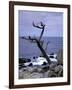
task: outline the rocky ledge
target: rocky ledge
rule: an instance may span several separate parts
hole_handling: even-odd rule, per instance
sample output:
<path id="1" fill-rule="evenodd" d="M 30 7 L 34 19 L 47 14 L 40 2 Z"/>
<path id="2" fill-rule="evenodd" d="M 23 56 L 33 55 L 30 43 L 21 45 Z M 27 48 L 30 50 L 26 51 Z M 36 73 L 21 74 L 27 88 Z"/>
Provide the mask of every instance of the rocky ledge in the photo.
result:
<path id="1" fill-rule="evenodd" d="M 19 63 L 21 64 L 21 68 L 19 68 L 19 79 L 28 79 L 29 77 L 31 79 L 33 78 L 35 79 L 35 78 L 50 78 L 51 77 L 52 78 L 52 77 L 63 77 L 63 50 L 61 49 L 59 51 L 57 55 L 57 60 L 59 61 L 57 63 L 55 62 L 55 63 L 53 62 L 50 65 L 45 63 L 41 65 L 36 65 L 36 66 L 33 66 L 31 63 L 30 65 L 26 66 L 23 65 L 23 63 L 26 63 L 20 60 L 20 62 Z M 30 60 L 28 60 L 28 62 L 30 62 Z M 27 60 L 26 60 L 27 61 Z"/>
<path id="2" fill-rule="evenodd" d="M 63 65 L 59 64 L 52 63 L 49 65 L 35 66 L 30 66 L 24 67 L 20 69 L 19 70 L 19 79 L 26 79 L 31 78 L 29 79 L 34 78 L 42 78 L 55 77 L 62 77 L 63 75 Z"/>

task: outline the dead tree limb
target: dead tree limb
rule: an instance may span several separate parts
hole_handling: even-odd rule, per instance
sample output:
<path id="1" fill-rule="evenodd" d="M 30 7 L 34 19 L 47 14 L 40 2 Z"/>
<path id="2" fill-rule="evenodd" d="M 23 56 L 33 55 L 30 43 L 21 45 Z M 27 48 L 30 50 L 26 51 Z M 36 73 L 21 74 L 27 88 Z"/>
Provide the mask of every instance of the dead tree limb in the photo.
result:
<path id="1" fill-rule="evenodd" d="M 50 65 L 51 63 L 51 62 L 48 56 L 45 51 L 37 39 L 36 42 L 39 48 L 43 55 L 43 58 L 44 56 Z"/>
<path id="2" fill-rule="evenodd" d="M 42 31 L 40 35 L 39 41 L 40 41 L 43 35 L 45 27 L 45 26 L 41 21 Z"/>
<path id="3" fill-rule="evenodd" d="M 32 42 L 32 43 L 36 43 L 43 56 L 43 58 L 44 56 L 49 64 L 51 63 L 51 62 L 47 54 L 42 46 L 43 46 L 44 41 L 42 40 L 41 39 L 43 35 L 45 27 L 46 26 L 42 23 L 44 22 L 40 22 L 40 25 L 36 25 L 33 21 L 33 26 L 37 28 L 42 29 L 39 39 L 38 39 L 35 37 L 27 36 L 29 37 L 22 37 L 22 39 L 28 40 Z"/>
<path id="4" fill-rule="evenodd" d="M 37 28 L 42 29 L 44 27 L 40 24 L 41 25 L 36 25 L 33 20 L 33 26 Z"/>
<path id="5" fill-rule="evenodd" d="M 35 38 L 33 38 L 30 36 L 28 37 L 23 37 L 23 39 L 31 41 L 34 43 L 36 43 L 41 52 L 43 56 L 43 58 L 44 56 L 49 64 L 51 63 L 51 62 L 48 56 L 42 46 L 39 40 Z"/>
<path id="6" fill-rule="evenodd" d="M 48 45 L 50 42 L 49 40 L 46 44 L 45 51 L 47 50 Z"/>
<path id="7" fill-rule="evenodd" d="M 33 26 L 37 28 L 42 29 L 39 39 L 39 41 L 40 41 L 42 37 L 44 32 L 45 26 L 42 21 L 41 23 L 40 21 L 40 25 L 36 25 L 33 21 Z"/>

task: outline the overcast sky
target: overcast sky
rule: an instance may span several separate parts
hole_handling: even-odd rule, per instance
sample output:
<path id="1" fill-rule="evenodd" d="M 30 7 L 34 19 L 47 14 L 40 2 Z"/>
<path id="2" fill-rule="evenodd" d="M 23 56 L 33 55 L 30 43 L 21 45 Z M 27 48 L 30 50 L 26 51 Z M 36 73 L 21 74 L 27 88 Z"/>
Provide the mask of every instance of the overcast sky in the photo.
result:
<path id="1" fill-rule="evenodd" d="M 61 12 L 53 12 L 39 11 L 28 11 L 20 10 L 19 12 L 19 16 L 18 21 L 19 19 L 19 26 L 18 24 L 19 28 L 19 36 L 39 36 L 41 32 L 41 29 L 40 29 L 33 27 L 32 23 L 33 21 L 38 24 L 41 20 L 45 25 L 45 30 L 43 36 L 54 37 L 62 37 L 63 35 L 63 13 Z"/>

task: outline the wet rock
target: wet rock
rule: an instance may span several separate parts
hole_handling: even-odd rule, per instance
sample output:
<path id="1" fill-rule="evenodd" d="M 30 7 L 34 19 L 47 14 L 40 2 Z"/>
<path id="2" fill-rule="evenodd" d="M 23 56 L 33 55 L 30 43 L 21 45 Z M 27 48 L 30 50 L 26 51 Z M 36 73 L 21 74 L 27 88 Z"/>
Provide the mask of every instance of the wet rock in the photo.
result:
<path id="1" fill-rule="evenodd" d="M 48 63 L 44 62 L 43 63 L 42 65 L 46 65 Z"/>
<path id="2" fill-rule="evenodd" d="M 21 58 L 19 58 L 19 64 L 26 63 L 25 59 Z"/>
<path id="3" fill-rule="evenodd" d="M 54 58 L 54 56 L 50 56 L 49 58 Z"/>
<path id="4" fill-rule="evenodd" d="M 31 59 L 21 58 L 19 58 L 19 64 L 22 64 L 27 62 L 31 62 Z"/>
<path id="5" fill-rule="evenodd" d="M 26 59 L 26 62 L 31 62 L 31 59 Z"/>
<path id="6" fill-rule="evenodd" d="M 26 66 L 25 67 L 24 63 L 20 64 L 19 65 L 19 69 L 25 68 Z"/>
<path id="7" fill-rule="evenodd" d="M 33 66 L 33 64 L 31 63 L 27 66 Z"/>
<path id="8" fill-rule="evenodd" d="M 49 66 L 45 67 L 43 67 L 43 72 L 45 72 L 49 70 Z"/>

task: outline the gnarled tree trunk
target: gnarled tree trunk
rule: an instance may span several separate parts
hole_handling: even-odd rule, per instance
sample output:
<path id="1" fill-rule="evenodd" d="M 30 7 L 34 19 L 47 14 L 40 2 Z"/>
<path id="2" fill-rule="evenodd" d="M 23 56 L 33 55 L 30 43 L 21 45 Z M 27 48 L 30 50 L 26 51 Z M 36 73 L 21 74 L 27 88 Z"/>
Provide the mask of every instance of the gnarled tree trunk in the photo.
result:
<path id="1" fill-rule="evenodd" d="M 41 52 L 43 56 L 43 58 L 44 56 L 49 64 L 51 63 L 51 62 L 48 56 L 43 48 L 38 40 L 36 40 L 37 45 Z"/>

